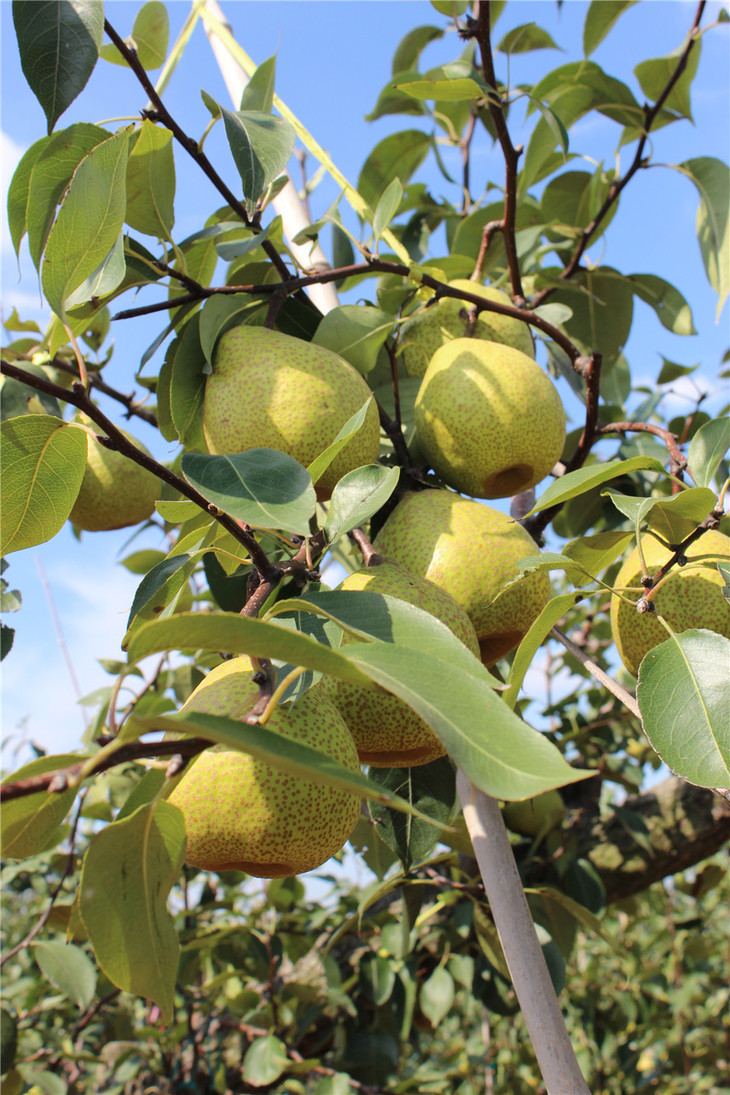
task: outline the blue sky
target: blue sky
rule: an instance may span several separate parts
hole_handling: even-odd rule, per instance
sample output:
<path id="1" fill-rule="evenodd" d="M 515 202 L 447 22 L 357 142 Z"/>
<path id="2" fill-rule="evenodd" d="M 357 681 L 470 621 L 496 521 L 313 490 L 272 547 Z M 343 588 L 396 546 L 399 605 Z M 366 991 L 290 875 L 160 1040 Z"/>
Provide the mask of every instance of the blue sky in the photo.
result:
<path id="1" fill-rule="evenodd" d="M 76 746 L 84 725 L 51 619 L 38 566 L 47 578 L 82 694 L 109 682 L 95 659 L 118 657 L 126 616 L 138 579 L 116 564 L 118 558 L 142 546 L 159 547 L 154 529 L 130 540 L 130 532 L 87 534 L 78 544 L 67 525 L 52 542 L 11 556 L 7 580 L 23 594 L 23 610 L 7 622 L 17 627 L 15 648 L 4 664 L 4 733 L 8 749 L 4 765 L 14 767 L 13 747 L 28 738 L 55 752 Z M 416 118 L 387 117 L 370 124 L 363 121 L 389 77 L 392 55 L 401 38 L 416 25 L 445 23 L 426 0 L 258 0 L 222 0 L 237 40 L 258 63 L 277 52 L 277 94 L 293 109 L 353 184 L 370 149 L 387 134 L 422 124 Z M 634 327 L 626 352 L 634 376 L 651 383 L 658 373 L 661 355 L 685 364 L 702 363 L 700 383 L 713 394 L 707 409 L 720 409 L 727 395 L 726 382 L 717 381 L 719 362 L 728 345 L 727 309 L 715 324 L 716 297 L 707 282 L 694 232 L 698 196 L 691 184 L 672 171 L 658 168 L 640 174 L 628 187 L 608 235 L 589 253 L 592 259 L 630 273 L 656 273 L 677 285 L 690 303 L 698 336 L 681 339 L 664 330 L 647 306 L 636 304 Z M 673 163 L 704 154 L 728 160 L 729 41 L 727 24 L 704 35 L 702 57 L 691 95 L 696 125 L 683 121 L 658 132 L 653 142 L 657 162 Z M 642 97 L 632 70 L 639 61 L 676 51 L 693 19 L 696 3 L 685 0 L 644 0 L 624 16 L 592 58 Z M 559 63 L 580 58 L 586 2 L 569 0 L 560 9 L 550 0 L 509 2 L 496 28 L 497 41 L 513 26 L 533 21 L 546 28 L 565 53 L 548 50 L 512 58 L 511 83 L 531 83 Z M 45 119 L 20 70 L 9 1 L 0 3 L 2 38 L 2 139 L 3 209 L 9 176 L 23 151 L 45 133 Z M 201 134 L 209 117 L 199 95 L 200 86 L 226 105 L 230 101 L 200 26 L 164 97 L 169 109 L 192 135 Z M 145 104 L 145 96 L 128 70 L 101 62 L 86 89 L 58 123 L 60 127 L 82 119 L 100 122 L 136 114 Z M 192 233 L 222 200 L 177 149 L 176 239 Z M 42 320 L 37 280 L 24 246 L 19 277 L 3 214 L 2 281 L 4 316 L 16 306 L 22 317 Z M 152 316 L 142 324 L 114 324 L 115 354 L 105 374 L 109 382 L 129 392 L 141 354 L 164 324 Z M 590 157 L 611 163 L 616 124 L 591 114 L 572 131 L 571 144 Z M 477 180 L 502 182 L 500 154 L 484 140 L 473 150 L 473 194 L 479 191 Z M 219 126 L 206 144 L 206 151 L 230 183 L 236 173 Z M 106 15 L 121 34 L 128 34 L 139 4 L 114 0 L 106 5 Z M 452 33 L 426 49 L 424 68 L 453 59 L 460 51 Z M 311 197 L 314 218 L 337 197 L 340 188 L 325 178 Z M 431 162 L 418 174 L 435 192 L 456 200 L 455 192 Z M 132 430 L 164 460 L 174 455 L 142 422 Z M 691 408 L 693 386 L 684 382 L 666 407 L 672 415 Z M 188 14 L 188 3 L 178 0 L 169 5 L 172 39 Z M 520 108 L 513 111 L 515 141 L 525 141 Z M 709 2 L 702 25 L 713 23 L 721 6 Z M 505 76 L 504 56 L 497 60 L 499 75 Z M 628 166 L 631 151 L 623 150 L 622 167 Z M 355 228 L 343 202 L 343 217 Z M 446 165 L 458 169 L 453 155 Z"/>

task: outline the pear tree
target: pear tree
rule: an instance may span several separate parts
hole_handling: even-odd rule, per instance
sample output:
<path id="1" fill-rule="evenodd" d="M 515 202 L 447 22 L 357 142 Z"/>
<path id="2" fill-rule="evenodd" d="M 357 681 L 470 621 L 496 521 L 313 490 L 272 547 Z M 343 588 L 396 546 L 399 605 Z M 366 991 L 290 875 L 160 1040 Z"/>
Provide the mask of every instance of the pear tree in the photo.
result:
<path id="1" fill-rule="evenodd" d="M 628 199 L 647 178 L 677 177 L 686 202 L 667 209 L 679 249 L 697 248 L 720 319 L 730 290 L 729 171 L 715 148 L 683 152 L 687 123 L 702 112 L 703 55 L 730 23 L 726 10 L 699 0 L 672 52 L 610 74 L 597 61 L 604 41 L 661 18 L 662 5 L 584 1 L 563 7 L 562 20 L 581 29 L 582 50 L 526 84 L 520 58 L 562 48 L 541 24 L 549 5 L 469 0 L 408 4 L 414 23 L 400 42 L 388 37 L 389 5 L 376 9 L 392 70 L 367 119 L 392 128 L 367 154 L 354 181 L 278 92 L 277 62 L 245 53 L 248 4 L 120 5 L 99 0 L 13 0 L 12 15 L 20 66 L 48 124 L 23 154 L 8 187 L 8 227 L 15 254 L 29 250 L 50 318 L 45 328 L 13 311 L 2 356 L 2 613 L 21 610 L 22 590 L 10 589 L 15 556 L 66 534 L 102 538 L 121 528 L 145 545 L 119 561 L 139 579 L 120 646 L 104 653 L 108 685 L 86 702 L 93 715 L 78 749 L 36 754 L 3 773 L 3 1091 L 164 1091 L 323 1093 L 435 1092 L 571 1095 L 725 1090 L 730 1069 L 712 1024 L 727 1003 L 726 842 L 730 834 L 730 433 L 724 361 L 704 363 L 721 395 L 710 399 L 698 385 L 682 416 L 665 411 L 695 369 L 666 358 L 649 384 L 628 340 L 643 325 L 681 340 L 696 334 L 686 287 L 639 269 L 616 232 Z M 97 121 L 94 90 L 110 71 L 120 76 L 116 117 Z M 182 167 L 195 173 L 195 226 L 178 228 Z M 0 634 L 8 674 L 24 645 L 23 611 Z M 182 105 L 173 76 L 199 88 L 204 119 Z M 141 329 L 154 331 L 139 363 L 128 350 Z M 636 228 L 647 257 L 654 247 L 649 217 Z M 337 200 L 319 201 L 317 183 L 329 177 Z M 604 142 L 598 159 L 586 133 L 594 121 Z M 205 90 L 222 76 L 231 101 Z M 345 119 L 348 96 L 331 88 Z M 84 120 L 63 124 L 72 103 Z"/>

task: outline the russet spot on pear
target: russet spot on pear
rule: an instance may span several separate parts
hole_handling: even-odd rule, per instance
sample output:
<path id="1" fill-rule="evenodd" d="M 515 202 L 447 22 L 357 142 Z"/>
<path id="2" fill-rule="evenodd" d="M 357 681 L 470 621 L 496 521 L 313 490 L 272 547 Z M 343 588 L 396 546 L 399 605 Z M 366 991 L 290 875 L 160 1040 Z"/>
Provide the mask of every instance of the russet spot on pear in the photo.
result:
<path id="1" fill-rule="evenodd" d="M 517 646 L 548 600 L 550 593 L 549 577 L 543 572 L 532 571 L 500 595 L 504 586 L 519 574 L 517 562 L 524 557 L 538 554 L 538 547 L 523 527 L 507 515 L 447 490 L 425 490 L 404 495 L 375 539 L 374 546 L 382 554 L 393 558 L 414 573 L 427 578 L 450 594 L 467 612 L 479 640 L 481 660 L 489 667 Z"/>
<path id="2" fill-rule="evenodd" d="M 414 377 L 423 376 L 435 352 L 452 339 L 465 337 L 468 329 L 471 304 L 458 298 L 445 297 L 403 323 L 399 339 L 399 349 L 407 374 Z M 529 326 L 517 319 L 494 312 L 481 311 L 470 337 L 498 342 L 518 349 L 531 357 L 534 353 L 534 344 Z M 503 291 L 466 279 L 453 279 L 448 285 L 504 305 L 513 306 L 511 299 Z"/>
<path id="3" fill-rule="evenodd" d="M 330 445 L 347 421 L 362 408 L 372 393 L 362 376 L 345 360 L 329 349 L 261 327 L 242 325 L 223 333 L 214 352 L 213 373 L 207 378 L 203 406 L 203 433 L 211 454 L 229 454 L 256 448 L 270 448 L 285 452 L 305 467 Z M 328 499 L 337 481 L 349 471 L 375 461 L 379 450 L 379 418 L 375 402 L 371 400 L 361 429 L 349 440 L 315 486 L 320 500 Z"/>
<path id="4" fill-rule="evenodd" d="M 380 688 L 376 690 L 363 689 L 345 682 L 328 679 L 325 685 L 327 691 L 333 698 L 353 736 L 361 762 L 378 767 L 408 767 L 424 764 L 444 755 L 446 751 L 440 740 L 423 719 L 402 700 Z M 391 559 L 381 558 L 378 562 L 352 573 L 337 587 L 343 590 L 361 590 L 393 596 L 423 609 L 439 619 L 479 658 L 479 646 L 474 629 L 466 613 L 449 594 L 424 578 L 416 576 Z"/>
<path id="5" fill-rule="evenodd" d="M 290 774 L 250 755 L 219 746 L 200 753 L 168 798 L 183 811 L 186 830 L 186 862 L 205 870 L 238 870 L 260 877 L 284 877 L 315 869 L 340 850 L 349 837 L 360 814 L 360 800 L 356 795 Z M 357 752 L 350 732 L 332 701 L 315 685 L 294 704 L 279 705 L 266 724 L 266 728 L 325 753 L 353 772 L 359 772 Z M 215 667 L 184 704 L 182 710 L 204 712 L 244 720 L 260 694 L 249 657 L 237 657 Z"/>
<path id="6" fill-rule="evenodd" d="M 665 618 L 675 633 L 696 628 L 708 629 L 730 638 L 730 607 L 722 592 L 724 581 L 713 559 L 702 566 L 674 567 L 652 598 L 657 613 Z M 644 657 L 651 648 L 669 639 L 669 633 L 653 613 L 639 613 L 634 606 L 614 594 L 611 601 L 610 618 L 613 637 L 619 654 L 626 668 L 635 676 Z M 702 555 L 711 554 L 730 561 L 730 538 L 717 530 L 710 530 L 686 549 L 688 564 Z M 634 603 L 641 597 L 641 566 L 637 547 L 628 556 L 615 579 L 614 588 L 634 587 L 634 592 L 626 594 Z M 650 574 L 655 575 L 671 557 L 670 551 L 649 535 L 643 535 L 642 542 L 645 560 Z"/>

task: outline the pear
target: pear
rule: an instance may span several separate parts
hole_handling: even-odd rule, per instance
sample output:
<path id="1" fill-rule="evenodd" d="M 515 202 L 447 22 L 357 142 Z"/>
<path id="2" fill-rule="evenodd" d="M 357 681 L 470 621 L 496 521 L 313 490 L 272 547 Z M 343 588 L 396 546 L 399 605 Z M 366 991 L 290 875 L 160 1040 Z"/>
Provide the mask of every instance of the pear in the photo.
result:
<path id="1" fill-rule="evenodd" d="M 355 795 L 292 775 L 243 753 L 215 745 L 198 756 L 171 793 L 168 801 L 182 809 L 186 831 L 186 862 L 198 868 L 217 871 L 236 870 L 260 877 L 284 877 L 315 869 L 340 850 L 349 837 L 359 817 L 360 801 Z M 276 707 L 265 728 L 325 753 L 352 771 L 359 771 L 357 752 L 351 735 L 332 701 L 315 685 L 295 703 Z M 181 709 L 225 716 L 243 721 L 260 694 L 249 657 L 238 657 L 217 665 L 193 692 Z"/>
<path id="2" fill-rule="evenodd" d="M 440 301 L 409 319 L 402 326 L 399 341 L 399 348 L 407 375 L 415 377 L 423 376 L 436 350 L 453 339 L 464 337 L 467 330 L 471 305 L 465 301 L 445 296 Z M 493 312 L 481 311 L 471 337 L 493 341 L 517 348 L 529 356 L 534 355 L 534 342 L 528 325 L 516 319 Z M 503 291 L 466 279 L 454 279 L 448 283 L 451 287 L 464 290 L 498 303 L 510 306 L 514 303 Z"/>
<path id="3" fill-rule="evenodd" d="M 78 528 L 88 531 L 106 531 L 135 525 L 148 518 L 153 513 L 155 501 L 161 496 L 161 484 L 157 477 L 121 453 L 107 448 L 98 441 L 93 429 L 82 422 L 73 422 L 72 426 L 85 430 L 87 437 L 87 463 L 79 492 L 68 519 Z M 149 455 L 148 450 L 126 431 L 122 431 L 125 437 Z"/>
<path id="4" fill-rule="evenodd" d="M 520 835 L 534 838 L 543 837 L 561 824 L 565 816 L 565 807 L 561 794 L 556 790 L 552 790 L 528 799 L 506 803 L 501 811 L 508 828 Z"/>
<path id="5" fill-rule="evenodd" d="M 451 487 L 472 497 L 492 499 L 515 495 L 543 480 L 561 456 L 565 439 L 565 413 L 554 383 L 535 361 L 517 349 L 494 342 L 456 338 L 437 350 L 428 366 L 415 402 L 416 435 L 428 461 L 441 479 Z"/>
<path id="6" fill-rule="evenodd" d="M 406 493 L 389 517 L 374 542 L 377 551 L 395 559 L 412 572 L 428 579 L 450 594 L 466 611 L 477 634 L 482 662 L 489 667 L 516 647 L 546 603 L 550 594 L 549 578 L 544 572 L 531 571 L 502 594 L 503 587 L 520 573 L 516 564 L 524 557 L 538 554 L 538 547 L 524 528 L 506 514 L 446 490 L 427 490 Z"/>
<path id="7" fill-rule="evenodd" d="M 690 628 L 705 628 L 730 638 L 730 607 L 722 592 L 724 581 L 713 560 L 707 560 L 706 564 L 673 568 L 651 599 L 658 614 L 664 617 L 674 632 L 679 633 Z M 626 668 L 636 677 L 641 662 L 649 650 L 668 639 L 670 635 L 652 612 L 639 613 L 634 606 L 614 594 L 611 601 L 610 617 L 612 633 L 619 654 Z M 700 556 L 709 554 L 730 560 L 730 538 L 716 529 L 705 533 L 686 550 L 688 564 Z M 615 588 L 637 587 L 627 597 L 635 602 L 641 597 L 641 566 L 637 547 L 625 560 L 615 580 Z M 673 554 L 650 535 L 644 535 L 641 540 L 644 556 L 650 574 L 655 575 Z"/>
<path id="8" fill-rule="evenodd" d="M 380 688 L 375 691 L 363 689 L 345 682 L 328 679 L 324 687 L 333 698 L 354 738 L 360 761 L 378 767 L 410 767 L 423 764 L 444 755 L 446 751 L 440 740 L 421 717 L 399 698 Z M 367 566 L 349 575 L 338 588 L 345 590 L 362 590 L 390 595 L 413 604 L 437 617 L 479 658 L 479 646 L 474 629 L 466 613 L 449 594 L 426 579 L 413 575 L 393 560 L 375 555 Z M 343 643 L 354 641 L 345 636 Z"/>
<path id="9" fill-rule="evenodd" d="M 242 325 L 223 333 L 214 352 L 213 371 L 206 383 L 203 407 L 203 430 L 208 449 L 213 454 L 234 453 L 261 447 L 283 451 L 306 467 L 331 444 L 345 423 L 365 404 L 372 392 L 362 377 L 347 361 L 328 349 L 261 327 Z M 374 401 L 370 401 L 363 425 L 345 445 L 315 486 L 320 500 L 326 500 L 341 477 L 353 469 L 375 461 L 379 450 L 379 415 Z"/>

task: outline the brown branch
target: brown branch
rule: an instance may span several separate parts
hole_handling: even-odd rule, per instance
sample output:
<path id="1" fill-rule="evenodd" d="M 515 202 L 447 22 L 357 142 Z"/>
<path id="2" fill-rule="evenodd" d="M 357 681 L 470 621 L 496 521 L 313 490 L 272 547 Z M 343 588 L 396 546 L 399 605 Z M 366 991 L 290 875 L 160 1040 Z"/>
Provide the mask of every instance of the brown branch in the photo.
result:
<path id="1" fill-rule="evenodd" d="M 142 116 L 152 121 L 160 122 L 171 131 L 176 140 L 192 158 L 232 209 L 246 226 L 260 231 L 260 227 L 249 216 L 243 204 L 239 201 L 214 168 L 195 140 L 187 135 L 167 110 L 145 70 L 139 61 L 136 50 L 127 45 L 105 18 L 104 27 L 106 33 L 138 79 L 153 106 L 152 110 L 143 111 Z M 289 278 L 289 271 L 279 253 L 270 241 L 266 240 L 261 245 L 277 270 L 284 279 Z M 310 307 L 316 307 L 306 298 Z"/>
<path id="2" fill-rule="evenodd" d="M 570 259 L 559 276 L 560 280 L 566 280 L 572 277 L 579 267 L 581 259 L 597 230 L 624 189 L 639 169 L 648 167 L 648 161 L 644 161 L 644 152 L 650 131 L 670 93 L 685 70 L 688 58 L 694 46 L 704 9 L 706 0 L 700 0 L 685 46 L 674 70 L 652 108 L 645 105 L 644 129 L 633 160 L 626 174 L 620 179 L 613 179 L 603 204 L 591 222 L 583 229 L 575 249 Z M 532 303 L 533 307 L 537 307 L 555 290 L 556 286 L 550 286 L 536 293 Z"/>
<path id="3" fill-rule="evenodd" d="M 194 756 L 211 745 L 209 740 L 201 738 L 189 738 L 155 742 L 133 742 L 122 746 L 111 755 L 107 755 L 89 772 L 88 776 L 99 774 L 123 763 L 127 763 L 149 758 L 180 755 L 187 758 Z M 63 793 L 72 786 L 89 760 L 85 759 L 75 764 L 53 771 L 0 785 L 0 801 L 7 802 L 41 792 L 54 793 Z"/>
<path id="4" fill-rule="evenodd" d="M 124 406 L 127 412 L 127 417 L 136 416 L 154 427 L 158 425 L 157 417 L 153 412 L 148 410 L 136 401 L 134 394 L 125 395 L 105 382 L 99 373 L 88 372 L 89 386 L 115 400 Z M 76 367 L 57 357 L 48 364 L 74 377 L 79 376 Z"/>
<path id="5" fill-rule="evenodd" d="M 680 478 L 687 465 L 687 461 L 680 451 L 678 445 L 678 438 L 667 429 L 650 423 L 625 421 L 606 424 L 598 428 L 598 435 L 614 433 L 637 432 L 648 432 L 660 438 L 666 444 L 670 457 L 670 473 Z"/>
<path id="6" fill-rule="evenodd" d="M 3 360 L 0 367 L 2 374 L 77 407 L 101 428 L 107 436 L 99 438 L 100 442 L 110 449 L 118 451 L 146 469 L 207 512 L 248 551 L 253 563 L 265 579 L 272 579 L 280 573 L 280 568 L 272 564 L 252 534 L 244 530 L 236 520 L 218 509 L 184 479 L 143 451 L 127 438 L 118 427 L 91 401 L 82 384 L 76 383 L 70 391 L 44 378 L 37 377 Z"/>
<path id="7" fill-rule="evenodd" d="M 507 127 L 503 103 L 498 97 L 491 43 L 491 5 L 489 0 L 481 0 L 477 16 L 476 37 L 479 44 L 483 72 L 486 83 L 495 93 L 488 96 L 488 107 L 502 151 L 505 163 L 505 202 L 502 229 L 513 299 L 518 303 L 524 302 L 524 297 L 515 239 L 517 178 L 517 164 L 523 148 L 514 146 Z"/>

